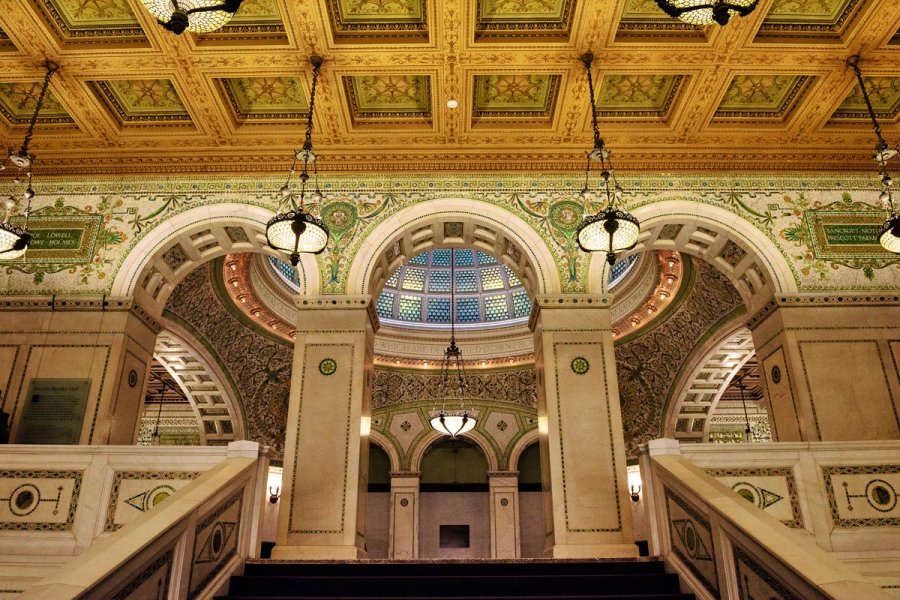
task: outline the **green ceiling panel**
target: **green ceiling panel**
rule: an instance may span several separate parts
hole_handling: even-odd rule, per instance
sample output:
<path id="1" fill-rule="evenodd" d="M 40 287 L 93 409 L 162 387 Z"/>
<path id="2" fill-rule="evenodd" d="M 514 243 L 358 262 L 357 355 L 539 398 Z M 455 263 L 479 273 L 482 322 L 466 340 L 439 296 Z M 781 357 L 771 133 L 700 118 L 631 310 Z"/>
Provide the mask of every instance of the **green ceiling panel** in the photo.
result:
<path id="1" fill-rule="evenodd" d="M 354 118 L 363 118 L 418 115 L 423 116 L 431 116 L 431 106 L 430 76 L 425 75 L 365 75 L 363 76 L 347 76 L 343 78 Z"/>
<path id="2" fill-rule="evenodd" d="M 716 112 L 715 117 L 784 118 L 788 113 L 810 80 L 809 76 L 795 75 L 752 75 L 738 74 L 733 77 Z"/>
<path id="3" fill-rule="evenodd" d="M 13 83 L 0 83 L 0 111 L 9 123 L 15 125 L 24 125 L 28 123 L 34 111 L 43 84 L 42 80 L 33 82 Z M 48 91 L 39 118 L 39 123 L 71 123 L 73 120 L 55 96 L 52 91 Z"/>
<path id="4" fill-rule="evenodd" d="M 171 81 L 167 79 L 148 79 L 146 80 L 117 80 L 94 82 L 101 94 L 124 122 L 137 121 L 189 121 L 189 114 Z"/>
<path id="5" fill-rule="evenodd" d="M 140 26 L 137 18 L 133 12 L 128 0 L 44 0 L 45 4 L 50 4 L 55 11 L 65 22 L 69 29 L 103 29 L 117 27 Z"/>
<path id="6" fill-rule="evenodd" d="M 499 22 L 503 23 L 536 22 L 541 21 L 559 23 L 563 20 L 572 3 L 572 0 L 479 0 L 477 7 L 478 11 L 477 19 L 481 22 Z"/>
<path id="7" fill-rule="evenodd" d="M 238 117 L 244 119 L 261 119 L 296 118 L 307 115 L 309 106 L 308 99 L 300 79 L 285 76 L 277 77 L 231 78 L 221 80 L 229 101 Z"/>
<path id="8" fill-rule="evenodd" d="M 671 74 L 664 75 L 642 74 L 609 74 L 602 77 L 597 96 L 598 111 L 604 116 L 647 116 L 664 117 L 668 112 L 684 80 L 684 76 Z"/>
<path id="9" fill-rule="evenodd" d="M 559 75 L 540 74 L 536 75 L 520 74 L 475 75 L 473 111 L 474 117 L 489 117 L 494 116 L 505 117 L 514 116 L 547 117 L 551 116 L 558 90 L 560 79 Z"/>
<path id="10" fill-rule="evenodd" d="M 331 0 L 335 10 L 342 24 L 385 24 L 419 22 L 424 21 L 425 11 L 424 0 Z"/>
<path id="11" fill-rule="evenodd" d="M 879 117 L 891 120 L 896 118 L 900 112 L 900 77 L 863 77 L 874 109 Z M 832 116 L 833 120 L 854 119 L 869 119 L 867 109 L 860 88 L 856 84 Z"/>
<path id="12" fill-rule="evenodd" d="M 764 20 L 766 24 L 774 23 L 783 24 L 822 24 L 833 25 L 837 24 L 842 15 L 851 10 L 858 0 L 774 0 L 772 5 Z"/>

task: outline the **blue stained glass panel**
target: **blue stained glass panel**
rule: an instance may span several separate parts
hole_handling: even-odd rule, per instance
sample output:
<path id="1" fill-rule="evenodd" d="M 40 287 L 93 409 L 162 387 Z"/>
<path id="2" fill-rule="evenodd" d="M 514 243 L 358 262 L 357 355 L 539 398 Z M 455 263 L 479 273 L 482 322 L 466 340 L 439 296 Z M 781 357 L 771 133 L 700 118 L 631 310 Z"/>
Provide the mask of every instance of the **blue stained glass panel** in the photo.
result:
<path id="1" fill-rule="evenodd" d="M 427 321 L 431 323 L 450 323 L 450 298 L 429 298 L 427 312 Z"/>
<path id="2" fill-rule="evenodd" d="M 400 273 L 401 269 L 397 269 L 386 282 L 385 285 L 387 287 L 396 288 L 398 284 L 399 278 Z"/>
<path id="3" fill-rule="evenodd" d="M 512 297 L 514 314 L 514 318 L 521 318 L 529 315 L 531 311 L 531 302 L 527 295 L 524 291 L 520 290 L 512 293 Z"/>
<path id="4" fill-rule="evenodd" d="M 497 263 L 497 259 L 491 255 L 481 251 L 477 251 L 479 265 L 491 265 Z"/>
<path id="5" fill-rule="evenodd" d="M 479 298 L 458 298 L 456 301 L 456 321 L 462 323 L 472 323 L 480 321 Z"/>
<path id="6" fill-rule="evenodd" d="M 432 270 L 429 275 L 429 281 L 428 290 L 431 292 L 450 292 L 450 271 L 442 271 Z"/>
<path id="7" fill-rule="evenodd" d="M 501 267 L 506 274 L 509 287 L 512 288 L 523 286 L 521 282 L 514 272 L 504 266 L 505 267 Z"/>
<path id="8" fill-rule="evenodd" d="M 477 292 L 476 275 L 475 271 L 456 271 L 456 292 Z"/>
<path id="9" fill-rule="evenodd" d="M 418 296 L 401 295 L 398 312 L 398 316 L 401 320 L 410 321 L 421 321 L 421 312 L 422 298 Z"/>
<path id="10" fill-rule="evenodd" d="M 418 254 L 413 257 L 407 262 L 412 265 L 423 266 L 427 264 L 428 256 L 427 251 L 422 253 Z"/>
<path id="11" fill-rule="evenodd" d="M 377 303 L 377 312 L 380 318 L 391 318 L 394 300 L 394 293 L 382 291 Z"/>
<path id="12" fill-rule="evenodd" d="M 485 316 L 486 320 L 491 321 L 500 320 L 509 318 L 509 313 L 506 299 L 506 295 L 498 295 L 494 296 L 488 296 L 484 298 L 485 308 Z"/>
<path id="13" fill-rule="evenodd" d="M 475 264 L 474 252 L 471 250 L 455 250 L 455 261 L 457 267 L 473 267 Z"/>
<path id="14" fill-rule="evenodd" d="M 439 249 L 433 251 L 432 254 L 431 265 L 437 267 L 450 267 L 450 261 L 451 253 L 450 249 Z"/>

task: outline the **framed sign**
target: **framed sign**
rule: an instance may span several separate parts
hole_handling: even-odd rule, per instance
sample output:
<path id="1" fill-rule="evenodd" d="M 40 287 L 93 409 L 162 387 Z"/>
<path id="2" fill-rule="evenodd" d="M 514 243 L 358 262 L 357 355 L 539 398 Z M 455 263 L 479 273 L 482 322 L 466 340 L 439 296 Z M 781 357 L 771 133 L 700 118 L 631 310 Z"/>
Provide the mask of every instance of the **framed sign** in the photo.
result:
<path id="1" fill-rule="evenodd" d="M 91 385 L 91 379 L 48 379 L 31 379 L 28 390 L 23 415 L 17 429 L 16 443 L 33 444 L 78 444 Z"/>

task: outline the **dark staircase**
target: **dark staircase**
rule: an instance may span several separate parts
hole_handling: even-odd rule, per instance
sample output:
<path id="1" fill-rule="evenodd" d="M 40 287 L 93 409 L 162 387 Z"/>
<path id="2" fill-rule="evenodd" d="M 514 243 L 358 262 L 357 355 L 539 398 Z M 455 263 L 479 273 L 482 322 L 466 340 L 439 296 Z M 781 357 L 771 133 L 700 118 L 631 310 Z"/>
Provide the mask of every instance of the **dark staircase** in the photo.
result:
<path id="1" fill-rule="evenodd" d="M 565 600 L 695 600 L 694 594 L 680 594 L 678 575 L 665 573 L 663 563 L 656 559 L 631 560 L 556 560 L 482 561 L 478 562 L 450 561 L 383 562 L 379 561 L 337 562 L 297 562 L 259 561 L 246 564 L 244 575 L 231 577 L 228 595 L 216 597 L 222 600 L 275 600 L 298 599 L 343 600 L 486 600 L 490 599 Z"/>

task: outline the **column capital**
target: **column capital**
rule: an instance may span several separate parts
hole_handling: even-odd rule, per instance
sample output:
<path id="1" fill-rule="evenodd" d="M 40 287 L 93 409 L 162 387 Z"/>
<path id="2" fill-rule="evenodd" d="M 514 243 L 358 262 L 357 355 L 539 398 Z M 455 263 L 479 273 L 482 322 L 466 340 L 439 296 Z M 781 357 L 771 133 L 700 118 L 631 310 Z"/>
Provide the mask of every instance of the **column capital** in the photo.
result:
<path id="1" fill-rule="evenodd" d="M 411 478 L 419 479 L 421 475 L 419 471 L 391 471 L 389 474 L 392 479 L 399 478 L 406 478 L 413 479 Z"/>
<path id="2" fill-rule="evenodd" d="M 510 470 L 508 471 L 488 471 L 487 474 L 489 478 L 508 478 L 506 477 L 518 478 L 519 472 L 518 470 Z"/>
<path id="3" fill-rule="evenodd" d="M 534 332 L 540 322 L 542 327 L 546 332 L 548 324 L 545 319 L 550 315 L 572 315 L 572 311 L 579 311 L 577 317 L 563 317 L 563 321 L 576 321 L 582 324 L 577 327 L 583 327 L 585 331 L 595 330 L 602 330 L 611 332 L 609 325 L 610 315 L 609 311 L 598 311 L 598 309 L 610 309 L 613 297 L 609 295 L 591 294 L 557 294 L 555 295 L 539 295 L 534 298 L 531 315 L 529 319 L 529 328 Z M 594 316 L 602 315 L 597 322 L 593 323 L 582 320 L 589 315 Z M 556 329 L 560 327 L 560 323 L 556 323 L 550 327 Z M 576 322 L 571 322 L 564 328 L 571 328 Z M 555 318 L 551 318 L 552 322 L 559 321 Z M 548 314 L 542 316 L 544 312 Z"/>
<path id="4" fill-rule="evenodd" d="M 827 308 L 839 308 L 900 307 L 900 294 L 894 293 L 871 293 L 865 294 L 836 292 L 826 293 L 779 295 L 770 300 L 748 319 L 747 326 L 752 330 L 756 328 L 774 313 L 780 309 Z"/>

